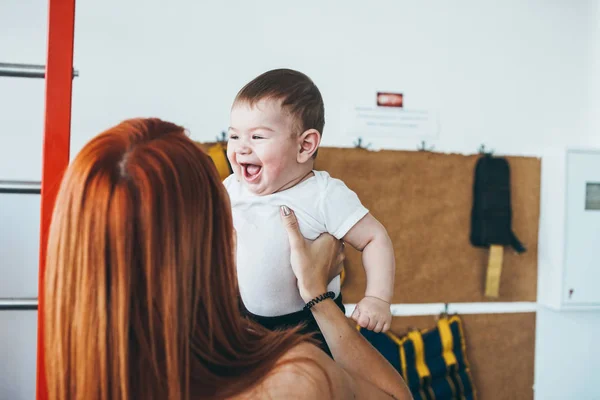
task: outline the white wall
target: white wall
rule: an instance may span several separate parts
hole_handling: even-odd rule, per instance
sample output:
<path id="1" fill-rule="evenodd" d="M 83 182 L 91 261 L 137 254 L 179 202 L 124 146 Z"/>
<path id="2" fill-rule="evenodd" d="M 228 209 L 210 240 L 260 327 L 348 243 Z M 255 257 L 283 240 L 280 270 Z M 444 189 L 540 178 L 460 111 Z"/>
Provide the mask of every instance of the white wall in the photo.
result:
<path id="1" fill-rule="evenodd" d="M 366 6 L 364 2 L 345 2 L 343 8 L 315 0 L 304 2 L 295 9 L 276 1 L 246 2 L 226 1 L 219 7 L 184 1 L 171 2 L 168 8 L 158 1 L 143 2 L 145 7 L 117 8 L 118 1 L 105 1 L 102 5 L 81 2 L 78 6 L 75 62 L 82 75 L 75 83 L 74 132 L 81 133 L 82 140 L 105 126 L 110 118 L 117 120 L 135 115 L 159 114 L 188 126 L 195 138 L 210 139 L 228 125 L 228 105 L 243 83 L 266 69 L 289 65 L 306 72 L 320 85 L 327 104 L 326 144 L 351 144 L 352 140 L 341 133 L 340 109 L 345 100 L 362 94 L 370 101 L 374 88 L 395 89 L 405 92 L 407 107 L 432 107 L 440 110 L 442 130 L 437 149 L 472 152 L 483 141 L 503 152 L 539 154 L 541 148 L 562 146 L 567 143 L 586 144 L 590 139 L 585 127 L 590 17 L 591 2 L 546 1 L 506 3 L 462 1 L 447 5 L 377 0 Z M 413 148 L 418 142 L 413 138 L 374 144 Z"/>
<path id="2" fill-rule="evenodd" d="M 41 175 L 41 165 L 44 100 L 44 80 L 0 78 L 0 180 L 39 180 Z M 0 194 L 0 298 L 17 297 L 36 297 L 37 289 L 39 234 L 39 216 L 40 210 L 39 195 Z M 30 400 L 35 398 L 37 311 L 0 311 L 0 399 Z M 1 0 L 0 5 L 0 62 L 17 63 L 44 64 L 46 51 L 47 4 L 42 0 Z"/>
<path id="3" fill-rule="evenodd" d="M 600 2 L 596 1 L 591 12 L 595 21 L 595 23 L 593 27 L 590 53 L 591 63 L 591 71 L 589 96 L 591 105 L 589 119 L 590 119 L 591 133 L 593 144 L 598 148 L 600 148 L 600 111 L 600 87 L 600 57 Z"/>
<path id="4" fill-rule="evenodd" d="M 41 162 L 44 103 L 44 81 L 40 79 L 17 79 L 0 77 L 0 122 L 2 127 L 0 131 L 0 179 L 25 180 L 39 180 L 41 176 Z M 11 63 L 45 64 L 46 45 L 47 9 L 46 0 L 3 0 L 0 5 L 0 62 Z"/>
<path id="5" fill-rule="evenodd" d="M 78 1 L 76 15 L 75 66 L 80 72 L 73 85 L 72 155 L 96 133 L 125 118 L 136 116 L 159 116 L 187 126 L 196 140 L 211 140 L 228 126 L 228 110 L 233 96 L 245 82 L 267 69 L 285 66 L 302 70 L 311 76 L 322 90 L 326 105 L 325 145 L 350 146 L 355 138 L 344 134 L 343 108 L 356 102 L 371 101 L 375 90 L 398 90 L 405 94 L 405 107 L 438 110 L 441 128 L 438 139 L 429 142 L 439 151 L 474 152 L 482 142 L 499 153 L 542 156 L 544 169 L 540 234 L 540 300 L 553 297 L 555 283 L 549 279 L 562 260 L 564 150 L 568 147 L 600 146 L 600 119 L 595 112 L 600 104 L 599 70 L 600 62 L 600 17 L 597 0 L 570 1 L 566 0 L 420 2 L 387 0 L 332 2 L 309 0 L 294 3 L 274 1 L 225 1 L 210 4 L 188 1 Z M 600 332 L 600 313 L 559 313 L 543 309 L 538 314 L 536 361 L 536 399 L 600 398 L 600 391 L 587 376 L 600 368 L 600 358 L 588 346 Z M 41 136 L 43 97 L 37 83 L 7 83 L 0 77 L 0 140 L 0 179 L 39 179 L 41 142 L 33 140 Z M 30 44 L 45 36 L 45 5 L 42 0 L 10 1 L 0 7 L 0 33 L 10 32 L 13 39 L 0 41 L 0 56 L 11 62 L 43 62 L 43 51 Z M 419 137 L 380 139 L 366 138 L 376 147 L 415 149 Z"/>

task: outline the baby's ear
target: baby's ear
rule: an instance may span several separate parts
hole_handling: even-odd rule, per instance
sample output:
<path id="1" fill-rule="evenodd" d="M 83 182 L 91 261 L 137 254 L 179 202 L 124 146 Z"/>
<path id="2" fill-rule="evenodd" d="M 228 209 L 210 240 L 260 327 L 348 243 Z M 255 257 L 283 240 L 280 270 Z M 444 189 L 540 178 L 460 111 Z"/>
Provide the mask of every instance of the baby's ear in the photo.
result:
<path id="1" fill-rule="evenodd" d="M 298 136 L 298 140 L 299 150 L 297 156 L 297 161 L 300 163 L 304 163 L 312 159 L 320 144 L 321 136 L 319 132 L 315 129 L 308 129 Z"/>

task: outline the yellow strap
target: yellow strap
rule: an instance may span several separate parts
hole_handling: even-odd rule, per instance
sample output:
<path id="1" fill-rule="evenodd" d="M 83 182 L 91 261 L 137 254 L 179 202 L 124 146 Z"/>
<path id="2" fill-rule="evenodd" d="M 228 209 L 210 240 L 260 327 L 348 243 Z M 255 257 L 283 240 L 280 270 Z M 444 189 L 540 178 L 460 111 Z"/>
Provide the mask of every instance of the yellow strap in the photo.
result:
<path id="1" fill-rule="evenodd" d="M 215 144 L 209 148 L 207 153 L 214 163 L 216 167 L 220 177 L 223 180 L 231 174 L 231 172 L 228 161 L 226 157 L 224 146 L 220 144 Z"/>
<path id="2" fill-rule="evenodd" d="M 503 256 L 503 246 L 499 245 L 491 245 L 489 252 L 485 292 L 485 297 L 496 298 L 499 296 L 499 289 L 502 266 Z"/>
<path id="3" fill-rule="evenodd" d="M 406 385 L 410 385 L 408 373 L 407 368 L 407 363 L 406 358 L 405 349 L 403 345 L 399 345 L 400 359 L 401 363 L 402 375 L 405 379 Z"/>
<path id="4" fill-rule="evenodd" d="M 428 377 L 430 377 L 430 372 L 425 362 L 425 358 L 424 345 L 421 333 L 417 331 L 412 331 L 408 333 L 408 337 L 412 342 L 414 347 L 415 353 L 415 364 L 418 374 L 421 379 Z"/>
<path id="5" fill-rule="evenodd" d="M 438 330 L 439 330 L 442 347 L 442 351 L 444 360 L 447 367 L 457 364 L 457 360 L 455 355 L 453 352 L 453 336 L 450 327 L 449 322 L 447 318 L 440 318 L 438 321 Z"/>

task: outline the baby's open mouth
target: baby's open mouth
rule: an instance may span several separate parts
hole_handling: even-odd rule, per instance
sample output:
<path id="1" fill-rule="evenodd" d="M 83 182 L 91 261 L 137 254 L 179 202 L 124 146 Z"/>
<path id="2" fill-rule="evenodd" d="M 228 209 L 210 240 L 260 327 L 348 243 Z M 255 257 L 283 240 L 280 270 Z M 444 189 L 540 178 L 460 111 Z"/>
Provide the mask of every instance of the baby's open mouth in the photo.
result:
<path id="1" fill-rule="evenodd" d="M 251 182 L 255 181 L 259 176 L 262 170 L 262 166 L 257 165 L 253 164 L 241 164 L 242 169 L 244 177 L 246 181 Z"/>

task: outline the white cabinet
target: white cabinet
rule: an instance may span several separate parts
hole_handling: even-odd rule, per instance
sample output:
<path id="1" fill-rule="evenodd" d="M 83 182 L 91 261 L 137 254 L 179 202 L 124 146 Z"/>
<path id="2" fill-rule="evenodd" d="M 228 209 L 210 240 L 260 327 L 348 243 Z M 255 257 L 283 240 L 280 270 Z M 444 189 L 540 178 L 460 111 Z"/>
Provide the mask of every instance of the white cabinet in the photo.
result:
<path id="1" fill-rule="evenodd" d="M 539 303 L 556 310 L 600 310 L 600 149 L 572 149 L 542 156 L 542 181 L 538 268 L 539 276 Z"/>
<path id="2" fill-rule="evenodd" d="M 564 305 L 591 306 L 600 307 L 600 151 L 569 151 L 567 155 L 566 170 L 566 179 L 564 261 L 564 269 L 562 291 L 562 301 Z"/>

